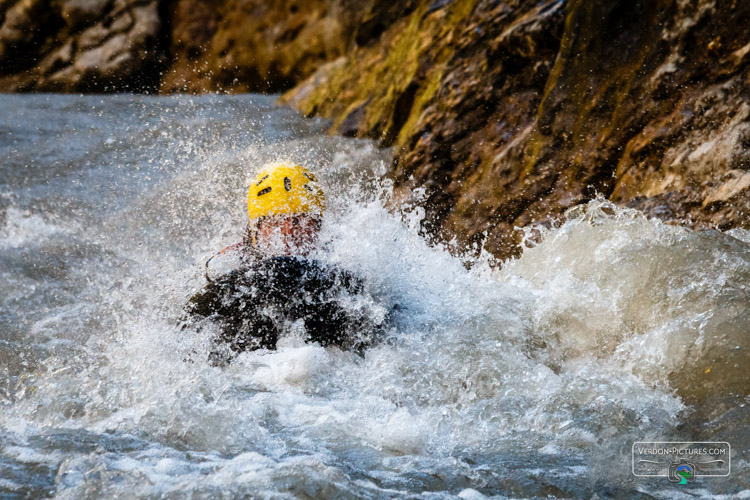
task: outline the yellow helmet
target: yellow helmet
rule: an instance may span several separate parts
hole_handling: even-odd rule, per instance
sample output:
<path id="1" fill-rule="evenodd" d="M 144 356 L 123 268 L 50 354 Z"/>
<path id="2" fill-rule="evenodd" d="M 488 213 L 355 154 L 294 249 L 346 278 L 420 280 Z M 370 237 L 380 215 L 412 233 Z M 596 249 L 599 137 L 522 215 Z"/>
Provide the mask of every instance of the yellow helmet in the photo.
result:
<path id="1" fill-rule="evenodd" d="M 283 164 L 277 164 L 266 168 L 259 173 L 250 185 L 248 193 L 248 215 L 251 220 L 270 215 L 297 215 L 306 214 L 322 216 L 325 206 L 325 198 L 322 190 L 315 176 L 306 169 L 300 166 L 290 166 Z"/>

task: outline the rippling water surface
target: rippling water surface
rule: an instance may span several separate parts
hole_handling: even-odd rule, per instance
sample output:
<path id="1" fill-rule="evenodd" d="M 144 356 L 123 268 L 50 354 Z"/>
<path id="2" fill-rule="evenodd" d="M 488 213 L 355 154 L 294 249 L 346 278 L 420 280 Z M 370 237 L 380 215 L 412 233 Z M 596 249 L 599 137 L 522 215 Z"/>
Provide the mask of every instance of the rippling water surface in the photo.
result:
<path id="1" fill-rule="evenodd" d="M 420 238 L 421 208 L 413 206 L 397 217 L 386 208 L 390 186 L 377 178 L 388 169 L 390 157 L 367 142 L 326 136 L 324 124 L 273 106 L 273 97 L 34 96 L 0 96 L 0 497 L 56 497 L 62 498 L 255 496 L 281 498 L 481 497 L 522 498 L 748 498 L 750 275 L 750 234 L 741 230 L 696 232 L 659 223 L 600 201 L 572 210 L 563 225 L 530 240 L 522 256 L 496 269 L 484 257 L 468 263 Z M 275 159 L 307 164 L 319 172 L 331 200 L 319 258 L 361 273 L 382 308 L 396 306 L 390 340 L 363 356 L 301 343 L 291 332 L 276 352 L 245 353 L 228 369 L 210 367 L 204 360 L 209 333 L 179 329 L 185 299 L 204 284 L 202 263 L 215 251 L 238 240 L 244 223 L 245 184 L 259 166 Z M 634 440 L 729 441 L 733 451 L 731 475 L 681 486 L 632 476 L 630 452 Z"/>

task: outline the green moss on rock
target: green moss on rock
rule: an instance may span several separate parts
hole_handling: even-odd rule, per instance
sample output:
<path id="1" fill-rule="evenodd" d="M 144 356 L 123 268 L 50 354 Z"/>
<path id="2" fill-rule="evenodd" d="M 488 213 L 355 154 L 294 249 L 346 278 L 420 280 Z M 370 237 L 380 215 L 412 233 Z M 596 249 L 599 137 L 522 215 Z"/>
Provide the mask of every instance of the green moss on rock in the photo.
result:
<path id="1" fill-rule="evenodd" d="M 479 241 L 501 258 L 517 253 L 518 235 L 513 228 L 537 222 L 548 224 L 570 207 L 600 194 L 668 220 L 694 225 L 749 226 L 750 201 L 740 172 L 748 163 L 745 145 L 750 144 L 743 120 L 748 84 L 750 34 L 743 28 L 750 20 L 750 5 L 731 1 L 683 3 L 672 0 L 546 1 L 542 3 L 518 0 L 509 2 L 455 1 L 431 13 L 433 2 L 419 2 L 415 10 L 392 25 L 375 44 L 352 49 L 342 62 L 322 68 L 317 75 L 282 97 L 281 101 L 333 120 L 332 130 L 362 137 L 373 137 L 398 148 L 393 173 L 398 199 L 406 199 L 413 188 L 426 187 L 429 227 L 438 235 L 470 245 Z M 696 114 L 699 106 L 715 111 L 713 123 L 679 118 Z M 711 154 L 706 135 L 720 145 L 721 157 Z M 722 96 L 708 103 L 709 96 L 718 93 Z M 708 160 L 712 168 L 698 168 Z"/>

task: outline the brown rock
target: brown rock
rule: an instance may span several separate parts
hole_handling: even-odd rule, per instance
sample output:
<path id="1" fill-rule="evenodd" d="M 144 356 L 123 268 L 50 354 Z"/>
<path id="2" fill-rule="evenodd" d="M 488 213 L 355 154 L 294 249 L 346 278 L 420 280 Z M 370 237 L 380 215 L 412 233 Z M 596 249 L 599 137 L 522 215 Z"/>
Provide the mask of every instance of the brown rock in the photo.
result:
<path id="1" fill-rule="evenodd" d="M 21 0 L 13 4 L 6 2 L 6 7 L 0 28 L 0 60 L 15 67 L 26 62 L 33 62 L 33 58 L 29 61 L 24 61 L 23 53 L 36 41 L 47 18 L 46 5 L 42 0 Z"/>
<path id="2" fill-rule="evenodd" d="M 168 11 L 173 30 L 170 34 L 169 48 L 172 58 L 171 68 L 162 83 L 162 91 L 208 91 L 237 92 L 250 91 L 275 92 L 288 89 L 312 74 L 323 65 L 346 54 L 353 45 L 373 43 L 392 24 L 413 8 L 414 0 L 398 0 L 394 2 L 347 0 L 342 1 L 320 0 L 311 1 L 287 0 L 272 2 L 265 0 L 223 0 L 215 2 L 204 0 L 177 0 Z"/>
<path id="3" fill-rule="evenodd" d="M 726 173 L 724 182 L 716 188 L 708 192 L 708 197 L 707 195 L 702 204 L 702 209 L 720 203 L 725 203 L 742 194 L 747 194 L 748 188 L 750 188 L 750 172 L 737 170 L 733 170 Z"/>
<path id="4" fill-rule="evenodd" d="M 111 0 L 62 0 L 60 10 L 61 17 L 65 20 L 66 24 L 74 29 L 86 25 L 90 24 L 102 18 Z"/>
<path id="5" fill-rule="evenodd" d="M 430 12 L 431 1 L 419 2 L 413 13 L 401 18 L 373 44 L 353 50 L 344 62 L 329 65 L 281 99 L 307 113 L 332 118 L 335 131 L 375 138 L 397 145 L 397 165 L 392 175 L 402 200 L 416 187 L 426 188 L 430 228 L 447 238 L 455 235 L 466 245 L 481 241 L 501 258 L 518 252 L 513 228 L 557 217 L 569 207 L 601 195 L 671 221 L 695 226 L 748 227 L 750 210 L 743 172 L 750 169 L 748 103 L 750 52 L 750 3 L 702 0 L 695 2 L 609 0 L 601 2 L 575 0 L 541 2 L 444 2 L 439 10 Z"/>
<path id="6" fill-rule="evenodd" d="M 98 23 L 83 31 L 77 38 L 77 47 L 81 50 L 86 50 L 97 46 L 104 42 L 111 34 L 111 31 L 105 27 L 103 23 Z"/>
<path id="7" fill-rule="evenodd" d="M 161 25 L 157 0 L 110 1 L 70 0 L 52 3 L 40 1 L 22 0 L 8 9 L 0 31 L 0 54 L 6 54 L 5 74 L 0 77 L 0 89 L 11 90 L 78 91 L 100 91 L 148 88 L 155 86 L 164 58 L 158 47 Z"/>
<path id="8" fill-rule="evenodd" d="M 38 68 L 40 75 L 47 76 L 55 72 L 71 63 L 73 56 L 73 44 L 71 40 L 62 47 L 54 51 L 46 57 L 39 63 Z"/>
<path id="9" fill-rule="evenodd" d="M 133 27 L 134 21 L 133 15 L 128 10 L 124 10 L 116 16 L 108 27 L 108 31 L 111 33 L 121 33 L 126 31 Z M 152 6 L 155 7 L 155 4 Z"/>

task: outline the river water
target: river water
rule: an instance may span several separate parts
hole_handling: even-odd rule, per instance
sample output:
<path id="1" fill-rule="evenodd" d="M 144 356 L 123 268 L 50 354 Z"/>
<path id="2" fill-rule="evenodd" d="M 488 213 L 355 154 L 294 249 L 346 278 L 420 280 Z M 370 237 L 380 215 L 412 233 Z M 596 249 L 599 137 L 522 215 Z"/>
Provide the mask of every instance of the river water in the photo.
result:
<path id="1" fill-rule="evenodd" d="M 598 200 L 570 212 L 564 225 L 529 240 L 522 256 L 497 268 L 486 255 L 469 262 L 441 247 L 430 247 L 420 235 L 421 207 L 404 207 L 400 216 L 387 209 L 391 186 L 378 178 L 390 167 L 390 154 L 365 141 L 326 136 L 324 122 L 306 119 L 262 96 L 207 96 L 197 97 L 4 95 L 0 103 L 0 497 L 101 498 L 105 497 L 228 498 L 241 496 L 287 498 L 483 497 L 520 498 L 749 498 L 750 232 L 697 232 L 661 223 Z M 246 184 L 261 165 L 278 159 L 305 164 L 319 173 L 330 200 L 318 258 L 363 275 L 373 298 L 372 315 L 395 307 L 389 339 L 362 356 L 302 343 L 291 331 L 276 352 L 243 353 L 229 368 L 211 367 L 204 359 L 210 332 L 180 328 L 184 301 L 204 284 L 203 264 L 215 251 L 239 240 L 245 221 Z M 732 471 L 726 478 L 700 478 L 685 486 L 632 475 L 631 448 L 635 441 L 689 441 L 728 441 L 732 447 Z"/>

